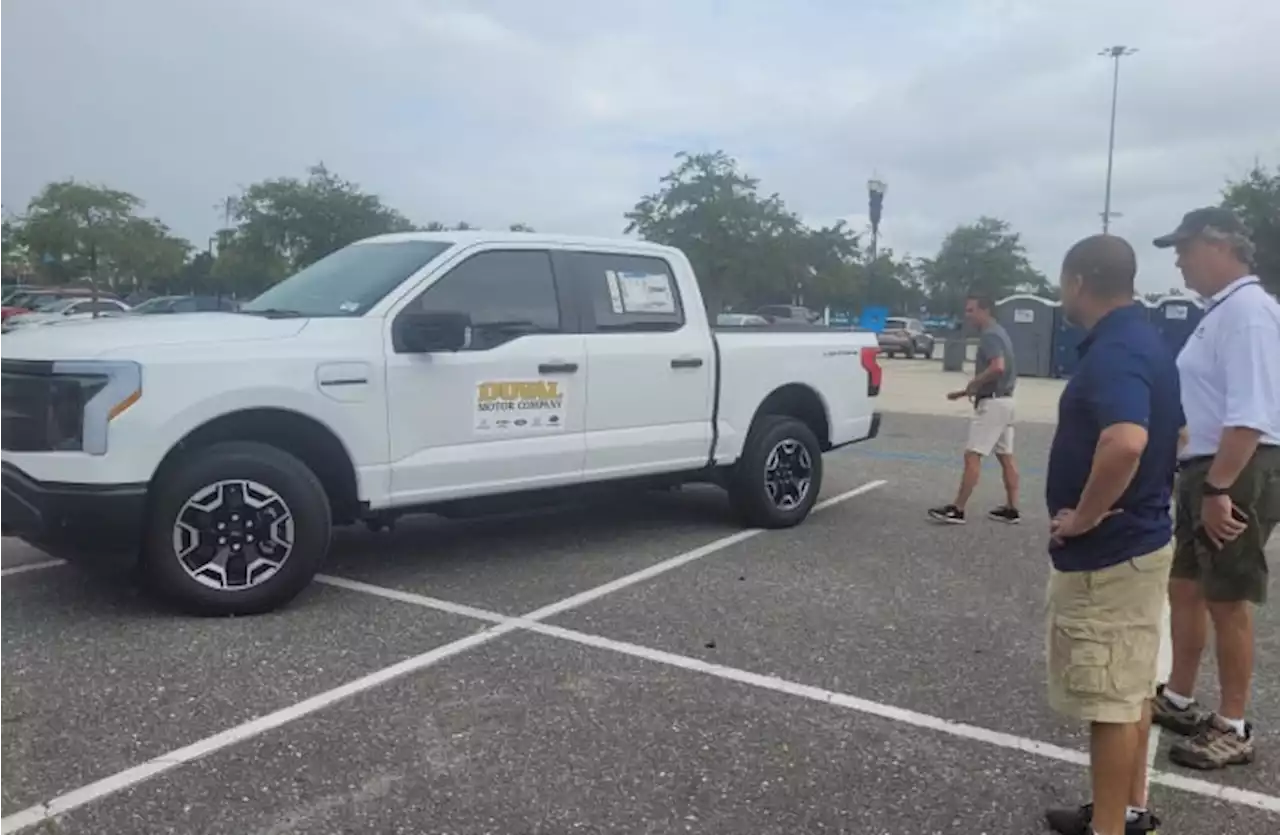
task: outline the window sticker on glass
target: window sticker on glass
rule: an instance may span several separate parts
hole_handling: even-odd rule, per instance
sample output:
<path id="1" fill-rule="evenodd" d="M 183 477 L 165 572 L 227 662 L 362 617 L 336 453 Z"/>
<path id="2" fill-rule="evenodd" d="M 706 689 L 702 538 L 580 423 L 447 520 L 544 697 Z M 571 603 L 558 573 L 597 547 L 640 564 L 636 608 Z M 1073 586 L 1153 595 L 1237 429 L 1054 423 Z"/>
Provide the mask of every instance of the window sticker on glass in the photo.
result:
<path id="1" fill-rule="evenodd" d="M 617 274 L 612 270 L 606 270 L 606 276 L 610 297 L 612 311 L 616 314 L 623 314 L 625 311 Z"/>
<path id="2" fill-rule="evenodd" d="M 353 312 L 360 309 L 360 303 L 357 301 L 345 301 L 339 305 L 339 310 L 344 313 Z"/>
<path id="3" fill-rule="evenodd" d="M 665 274 L 654 274 L 618 271 L 617 282 L 621 291 L 622 303 L 626 313 L 648 313 L 671 314 L 676 312 L 676 305 L 670 277 Z"/>

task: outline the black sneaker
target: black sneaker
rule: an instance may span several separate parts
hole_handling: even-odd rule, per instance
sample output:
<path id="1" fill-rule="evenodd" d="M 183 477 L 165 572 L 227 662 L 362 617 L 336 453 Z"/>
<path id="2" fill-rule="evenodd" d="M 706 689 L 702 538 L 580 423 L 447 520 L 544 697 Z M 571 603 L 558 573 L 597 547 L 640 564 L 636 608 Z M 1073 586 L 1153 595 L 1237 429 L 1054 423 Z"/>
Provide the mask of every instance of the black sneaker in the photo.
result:
<path id="1" fill-rule="evenodd" d="M 1020 512 L 1016 507 L 1008 506 L 1000 506 L 988 512 L 987 516 L 990 519 L 1008 524 L 1018 524 L 1021 520 L 1021 516 Z"/>
<path id="2" fill-rule="evenodd" d="M 1091 802 L 1080 807 L 1051 809 L 1046 812 L 1046 821 L 1052 831 L 1061 835 L 1092 835 L 1093 831 L 1092 824 L 1093 806 Z M 1159 819 L 1147 811 L 1134 820 L 1126 822 L 1124 835 L 1157 835 L 1160 823 Z"/>
<path id="3" fill-rule="evenodd" d="M 946 524 L 965 524 L 965 513 L 954 505 L 947 505 L 941 507 L 929 509 L 928 513 L 929 517 L 935 521 Z"/>

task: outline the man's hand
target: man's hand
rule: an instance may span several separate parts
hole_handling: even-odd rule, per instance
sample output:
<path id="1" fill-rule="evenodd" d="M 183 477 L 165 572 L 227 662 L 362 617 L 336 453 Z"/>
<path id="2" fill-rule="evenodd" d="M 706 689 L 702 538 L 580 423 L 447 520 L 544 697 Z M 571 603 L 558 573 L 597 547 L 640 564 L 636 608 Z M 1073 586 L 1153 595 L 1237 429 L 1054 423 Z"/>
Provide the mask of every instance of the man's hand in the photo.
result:
<path id="1" fill-rule="evenodd" d="M 1119 509 L 1113 509 L 1096 519 L 1087 519 L 1077 514 L 1075 508 L 1064 508 L 1057 513 L 1050 522 L 1050 532 L 1053 543 L 1062 545 L 1067 539 L 1080 536 L 1096 528 L 1102 521 L 1123 511 Z"/>
<path id="2" fill-rule="evenodd" d="M 948 400 L 953 401 L 961 399 L 969 396 L 968 390 L 966 388 L 965 390 L 953 391 L 947 394 L 946 396 Z"/>
<path id="3" fill-rule="evenodd" d="M 1201 508 L 1201 523 L 1210 539 L 1220 549 L 1224 544 L 1238 538 L 1247 528 L 1247 524 L 1240 521 L 1232 515 L 1233 504 L 1229 496 L 1220 495 L 1216 496 L 1203 496 Z"/>

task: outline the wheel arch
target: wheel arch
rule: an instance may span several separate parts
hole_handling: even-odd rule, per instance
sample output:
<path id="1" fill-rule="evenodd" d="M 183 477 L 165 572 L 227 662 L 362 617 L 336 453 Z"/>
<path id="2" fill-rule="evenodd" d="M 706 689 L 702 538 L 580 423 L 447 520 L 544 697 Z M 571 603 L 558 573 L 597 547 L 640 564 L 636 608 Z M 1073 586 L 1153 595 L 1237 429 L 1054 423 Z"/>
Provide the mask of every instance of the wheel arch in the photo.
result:
<path id="1" fill-rule="evenodd" d="M 763 415 L 782 415 L 792 417 L 804 423 L 815 435 L 824 451 L 831 449 L 831 433 L 829 409 L 821 395 L 815 388 L 803 383 L 788 383 L 776 389 L 763 399 L 752 418 L 752 428 Z"/>
<path id="2" fill-rule="evenodd" d="M 356 521 L 362 514 L 358 478 L 352 456 L 341 439 L 330 427 L 313 417 L 291 409 L 276 407 L 253 407 L 225 413 L 209 419 L 188 432 L 165 453 L 152 479 L 153 484 L 190 452 L 224 441 L 256 441 L 284 450 L 301 460 L 319 479 L 328 497 L 334 522 L 344 524 Z"/>

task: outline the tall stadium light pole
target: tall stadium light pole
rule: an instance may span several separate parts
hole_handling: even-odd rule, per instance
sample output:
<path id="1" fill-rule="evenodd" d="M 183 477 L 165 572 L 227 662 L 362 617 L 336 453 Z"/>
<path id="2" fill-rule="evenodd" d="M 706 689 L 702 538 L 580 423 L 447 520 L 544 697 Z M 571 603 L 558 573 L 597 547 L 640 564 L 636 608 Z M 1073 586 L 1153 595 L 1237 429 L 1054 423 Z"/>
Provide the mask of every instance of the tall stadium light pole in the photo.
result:
<path id="1" fill-rule="evenodd" d="M 1117 107 L 1119 67 L 1121 58 L 1135 53 L 1137 49 L 1121 45 L 1117 45 L 1101 50 L 1098 54 L 1113 60 L 1113 87 L 1111 103 L 1110 122 L 1104 206 L 1102 217 L 1104 234 L 1109 232 L 1110 221 L 1113 216 L 1111 209 L 1112 179 Z"/>
<path id="2" fill-rule="evenodd" d="M 878 235 L 882 212 L 884 196 L 887 190 L 887 184 L 879 178 L 873 178 L 868 181 L 867 185 L 869 200 L 869 214 L 871 225 L 871 248 L 870 252 L 871 264 L 874 265 L 878 256 Z"/>

